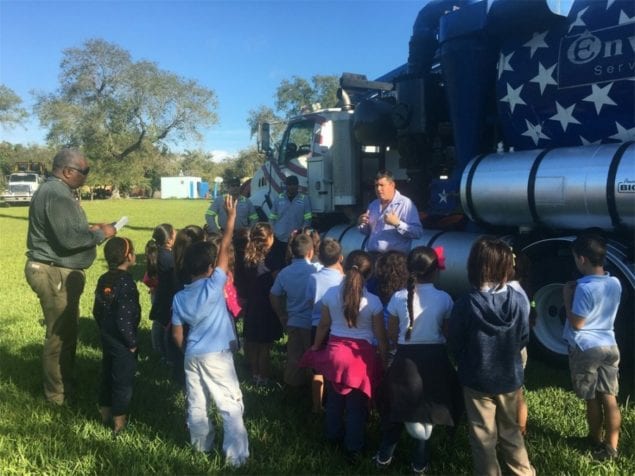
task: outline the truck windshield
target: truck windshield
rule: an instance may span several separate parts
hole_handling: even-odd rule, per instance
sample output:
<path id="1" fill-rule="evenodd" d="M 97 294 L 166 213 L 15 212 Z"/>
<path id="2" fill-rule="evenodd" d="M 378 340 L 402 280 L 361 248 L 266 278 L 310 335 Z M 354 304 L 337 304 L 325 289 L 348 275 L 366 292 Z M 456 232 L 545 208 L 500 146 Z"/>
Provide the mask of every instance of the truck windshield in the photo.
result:
<path id="1" fill-rule="evenodd" d="M 311 145 L 315 121 L 303 121 L 301 122 L 293 123 L 289 125 L 287 130 L 284 135 L 280 150 L 279 159 L 279 163 L 286 164 L 295 159 L 306 161 L 306 158 L 311 151 Z"/>
<path id="2" fill-rule="evenodd" d="M 12 174 L 9 178 L 10 183 L 11 182 L 37 182 L 37 174 Z"/>

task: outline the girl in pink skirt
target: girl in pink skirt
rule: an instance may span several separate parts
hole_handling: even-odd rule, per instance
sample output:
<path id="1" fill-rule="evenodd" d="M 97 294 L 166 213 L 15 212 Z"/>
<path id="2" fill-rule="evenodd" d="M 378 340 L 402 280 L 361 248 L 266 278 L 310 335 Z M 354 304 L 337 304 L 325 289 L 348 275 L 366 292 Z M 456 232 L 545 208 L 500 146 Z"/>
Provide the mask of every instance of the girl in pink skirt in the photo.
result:
<path id="1" fill-rule="evenodd" d="M 324 376 L 327 383 L 326 412 L 326 437 L 330 442 L 339 443 L 343 438 L 344 446 L 351 460 L 357 459 L 364 445 L 364 429 L 368 415 L 369 400 L 373 395 L 382 373 L 387 351 L 386 336 L 383 320 L 383 307 L 379 298 L 366 290 L 365 283 L 372 271 L 372 260 L 368 253 L 361 251 L 354 251 L 347 256 L 344 267 L 345 275 L 341 284 L 328 290 L 323 297 L 322 317 L 317 328 L 314 344 L 301 360 L 301 365 L 311 367 Z M 325 348 L 320 349 L 329 332 L 328 342 Z M 377 348 L 372 345 L 375 338 L 378 344 Z"/>

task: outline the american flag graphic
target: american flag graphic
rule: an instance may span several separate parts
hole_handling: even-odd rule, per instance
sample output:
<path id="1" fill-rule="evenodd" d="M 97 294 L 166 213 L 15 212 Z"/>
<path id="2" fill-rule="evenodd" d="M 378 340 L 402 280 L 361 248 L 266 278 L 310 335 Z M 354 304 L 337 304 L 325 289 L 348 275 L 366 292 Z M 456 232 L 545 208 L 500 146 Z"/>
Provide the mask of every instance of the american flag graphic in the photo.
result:
<path id="1" fill-rule="evenodd" d="M 505 145 L 519 150 L 579 146 L 611 142 L 635 141 L 635 2 L 628 0 L 582 0 L 574 3 L 568 16 L 544 31 L 537 31 L 527 37 L 508 41 L 501 48 L 497 69 L 497 98 L 500 123 L 503 132 Z"/>

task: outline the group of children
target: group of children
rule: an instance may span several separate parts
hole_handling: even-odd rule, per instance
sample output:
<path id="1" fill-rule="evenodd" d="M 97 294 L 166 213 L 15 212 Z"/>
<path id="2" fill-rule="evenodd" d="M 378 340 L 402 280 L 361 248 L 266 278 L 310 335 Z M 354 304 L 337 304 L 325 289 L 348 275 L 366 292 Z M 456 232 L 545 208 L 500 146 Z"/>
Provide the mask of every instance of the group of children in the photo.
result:
<path id="1" fill-rule="evenodd" d="M 200 452 L 213 449 L 214 429 L 208 414 L 211 397 L 223 420 L 223 451 L 228 465 L 241 466 L 249 457 L 248 439 L 243 420 L 244 406 L 232 354 L 239 346 L 234 319 L 242 316 L 244 353 L 255 385 L 271 386 L 270 354 L 273 343 L 287 333 L 287 358 L 283 380 L 290 389 L 310 395 L 314 413 L 324 411 L 326 440 L 344 447 L 351 461 L 357 461 L 364 446 L 364 431 L 372 401 L 379 412 L 381 433 L 379 448 L 373 459 L 379 469 L 390 465 L 403 428 L 416 440 L 410 461 L 414 473 L 428 472 L 430 462 L 429 439 L 435 425 L 457 426 L 464 413 L 467 417 L 475 474 L 501 474 L 496 449 L 498 442 L 505 472 L 535 474 L 524 445 L 521 394 L 524 363 L 521 355 L 529 337 L 530 300 L 515 284 L 515 256 L 510 246 L 498 239 L 483 237 L 473 245 L 467 264 L 468 278 L 474 289 L 456 301 L 433 285 L 444 266 L 443 250 L 417 246 L 407 254 L 391 252 L 376 256 L 357 249 L 343 258 L 340 244 L 330 237 L 318 242 L 319 235 L 311 229 L 298 230 L 289 238 L 288 265 L 272 252 L 275 237 L 269 223 L 259 223 L 235 233 L 236 201 L 229 197 L 224 200 L 228 218 L 223 236 L 206 236 L 203 229 L 191 226 L 177 232 L 169 225 L 158 225 L 146 250 L 148 273 L 144 281 L 153 287 L 151 318 L 153 347 L 175 367 L 175 378 L 182 379 L 187 397 L 187 418 L 192 446 Z M 568 319 L 564 335 L 571 347 L 571 373 L 576 393 L 587 402 L 590 441 L 599 457 L 616 458 L 620 421 L 616 400 L 619 354 L 612 329 L 619 302 L 619 281 L 605 274 L 602 265 L 607 248 L 601 236 L 587 233 L 573 243 L 573 257 L 584 278 L 565 285 L 564 298 Z M 135 370 L 140 313 L 137 289 L 127 269 L 135 264 L 133 245 L 127 238 L 114 237 L 104 247 L 109 271 L 100 278 L 95 295 L 94 314 L 101 332 L 103 359 L 99 402 L 102 419 L 117 434 L 125 428 Z"/>

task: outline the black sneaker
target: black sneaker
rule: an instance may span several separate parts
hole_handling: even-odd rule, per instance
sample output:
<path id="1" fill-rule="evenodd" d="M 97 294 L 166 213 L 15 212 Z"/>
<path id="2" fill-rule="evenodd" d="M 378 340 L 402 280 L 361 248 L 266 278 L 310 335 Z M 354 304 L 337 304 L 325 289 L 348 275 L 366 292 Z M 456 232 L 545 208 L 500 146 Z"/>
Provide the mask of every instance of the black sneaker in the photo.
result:
<path id="1" fill-rule="evenodd" d="M 429 463 L 420 468 L 418 468 L 413 464 L 412 466 L 411 464 L 411 469 L 414 475 L 421 475 L 429 473 L 430 469 Z"/>
<path id="2" fill-rule="evenodd" d="M 619 455 L 618 450 L 612 447 L 608 443 L 604 443 L 601 445 L 592 452 L 593 458 L 600 461 L 613 460 L 617 459 Z"/>
<path id="3" fill-rule="evenodd" d="M 373 456 L 372 461 L 376 468 L 381 470 L 385 469 L 389 467 L 392 461 L 392 457 L 391 457 L 386 461 L 381 461 L 379 456 L 379 452 Z"/>

